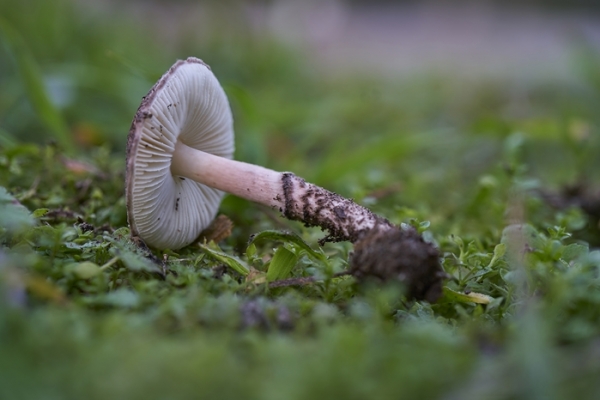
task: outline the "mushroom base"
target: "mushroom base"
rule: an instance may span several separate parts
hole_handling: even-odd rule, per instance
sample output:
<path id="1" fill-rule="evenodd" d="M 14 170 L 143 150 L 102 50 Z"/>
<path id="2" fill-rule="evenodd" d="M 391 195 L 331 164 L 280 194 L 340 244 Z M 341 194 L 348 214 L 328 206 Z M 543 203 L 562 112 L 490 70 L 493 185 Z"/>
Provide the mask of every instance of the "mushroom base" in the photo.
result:
<path id="1" fill-rule="evenodd" d="M 303 222 L 308 226 L 317 226 L 328 231 L 328 236 L 321 240 L 322 243 L 329 241 L 349 241 L 354 243 L 367 232 L 378 226 L 382 229 L 392 230 L 392 224 L 385 219 L 376 215 L 371 211 L 349 199 L 315 185 L 308 183 L 303 179 L 298 177 L 292 173 L 287 172 L 281 174 L 281 181 L 284 203 L 280 210 L 286 218 Z"/>

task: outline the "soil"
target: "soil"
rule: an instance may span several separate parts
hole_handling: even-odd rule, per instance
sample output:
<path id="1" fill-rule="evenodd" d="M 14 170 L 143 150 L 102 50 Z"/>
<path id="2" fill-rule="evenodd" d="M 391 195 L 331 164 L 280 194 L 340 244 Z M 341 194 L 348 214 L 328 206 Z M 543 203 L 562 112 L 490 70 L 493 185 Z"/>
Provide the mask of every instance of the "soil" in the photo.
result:
<path id="1" fill-rule="evenodd" d="M 442 280 L 446 275 L 442 269 L 440 262 L 440 253 L 432 244 L 425 242 L 420 234 L 414 229 L 388 228 L 380 229 L 376 227 L 365 235 L 362 239 L 355 243 L 355 249 L 350 258 L 350 272 L 361 282 L 373 280 L 384 282 L 398 281 L 405 285 L 406 294 L 409 299 L 424 300 L 434 304 L 442 295 Z"/>
<path id="2" fill-rule="evenodd" d="M 233 222 L 225 215 L 221 214 L 216 217 L 211 223 L 208 227 L 203 230 L 196 241 L 202 243 L 206 242 L 207 243 L 213 241 L 218 244 L 227 238 L 231 236 L 233 227 Z"/>
<path id="3" fill-rule="evenodd" d="M 286 306 L 270 302 L 266 303 L 257 299 L 255 300 L 249 300 L 243 303 L 240 308 L 240 329 L 246 329 L 257 328 L 266 331 L 274 330 L 289 331 L 293 329 L 295 325 L 294 317 L 290 311 Z"/>
<path id="4" fill-rule="evenodd" d="M 541 196 L 547 204 L 556 209 L 566 209 L 570 207 L 579 207 L 586 215 L 588 219 L 587 227 L 580 232 L 575 232 L 575 236 L 579 238 L 581 237 L 594 246 L 600 246 L 600 188 L 593 187 L 585 183 L 579 183 L 565 186 L 558 192 L 545 191 L 545 190 L 540 191 Z"/>

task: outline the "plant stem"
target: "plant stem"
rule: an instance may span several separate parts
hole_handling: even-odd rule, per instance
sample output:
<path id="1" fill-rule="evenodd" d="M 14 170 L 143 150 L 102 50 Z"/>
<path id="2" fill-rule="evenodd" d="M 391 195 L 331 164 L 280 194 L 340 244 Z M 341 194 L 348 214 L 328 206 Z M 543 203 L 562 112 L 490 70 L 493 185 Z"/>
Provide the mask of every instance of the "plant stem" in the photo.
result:
<path id="1" fill-rule="evenodd" d="M 119 256 L 115 256 L 106 263 L 100 267 L 100 270 L 105 270 L 109 268 L 109 267 L 113 265 L 119 260 Z"/>

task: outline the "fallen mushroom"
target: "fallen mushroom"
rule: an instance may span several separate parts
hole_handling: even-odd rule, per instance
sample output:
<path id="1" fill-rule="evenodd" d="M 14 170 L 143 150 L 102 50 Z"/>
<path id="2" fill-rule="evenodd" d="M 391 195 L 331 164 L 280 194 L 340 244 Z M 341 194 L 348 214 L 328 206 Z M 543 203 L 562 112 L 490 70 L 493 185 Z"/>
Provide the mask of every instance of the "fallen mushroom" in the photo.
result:
<path id="1" fill-rule="evenodd" d="M 414 232 L 409 246 L 390 246 L 390 236 L 401 240 L 406 236 L 401 229 L 349 199 L 312 184 L 289 172 L 278 172 L 232 159 L 234 147 L 233 119 L 226 95 L 208 66 L 196 57 L 176 62 L 162 77 L 144 98 L 134 118 L 128 135 L 126 187 L 128 219 L 132 235 L 141 238 L 151 247 L 177 249 L 192 243 L 215 216 L 222 196 L 226 192 L 279 210 L 286 218 L 303 222 L 308 226 L 319 226 L 329 233 L 323 241 L 350 241 L 356 245 L 352 260 L 358 260 L 361 265 L 352 264 L 351 268 L 359 279 L 368 275 L 365 265 L 382 265 L 376 259 L 386 252 L 384 262 L 387 266 L 374 274 L 380 278 L 384 269 L 391 275 L 386 278 L 396 278 L 413 288 L 412 280 L 427 276 L 427 282 L 416 292 L 410 288 L 413 297 L 435 301 L 441 294 L 441 279 L 443 275 L 437 250 Z M 427 254 L 418 260 L 419 267 L 399 270 L 390 264 L 405 257 L 407 252 Z M 362 239 L 367 240 L 368 245 L 361 244 Z M 419 274 L 412 274 L 411 270 L 418 270 Z"/>

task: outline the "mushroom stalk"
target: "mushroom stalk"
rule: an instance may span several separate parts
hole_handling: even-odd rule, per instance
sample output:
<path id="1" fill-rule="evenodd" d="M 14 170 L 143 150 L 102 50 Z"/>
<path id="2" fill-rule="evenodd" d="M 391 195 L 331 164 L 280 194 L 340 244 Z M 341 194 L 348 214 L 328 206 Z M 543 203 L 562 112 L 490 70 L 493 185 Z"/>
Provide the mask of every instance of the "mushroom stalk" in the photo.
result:
<path id="1" fill-rule="evenodd" d="M 393 227 L 390 222 L 356 203 L 337 194 L 310 183 L 292 173 L 286 172 L 282 173 L 258 166 L 217 156 L 195 149 L 177 140 L 171 163 L 171 174 L 190 179 L 208 186 L 279 210 L 286 218 L 301 221 L 310 226 L 318 226 L 330 232 L 324 241 L 350 241 L 354 243 L 366 232 L 376 227 L 386 230 Z"/>

